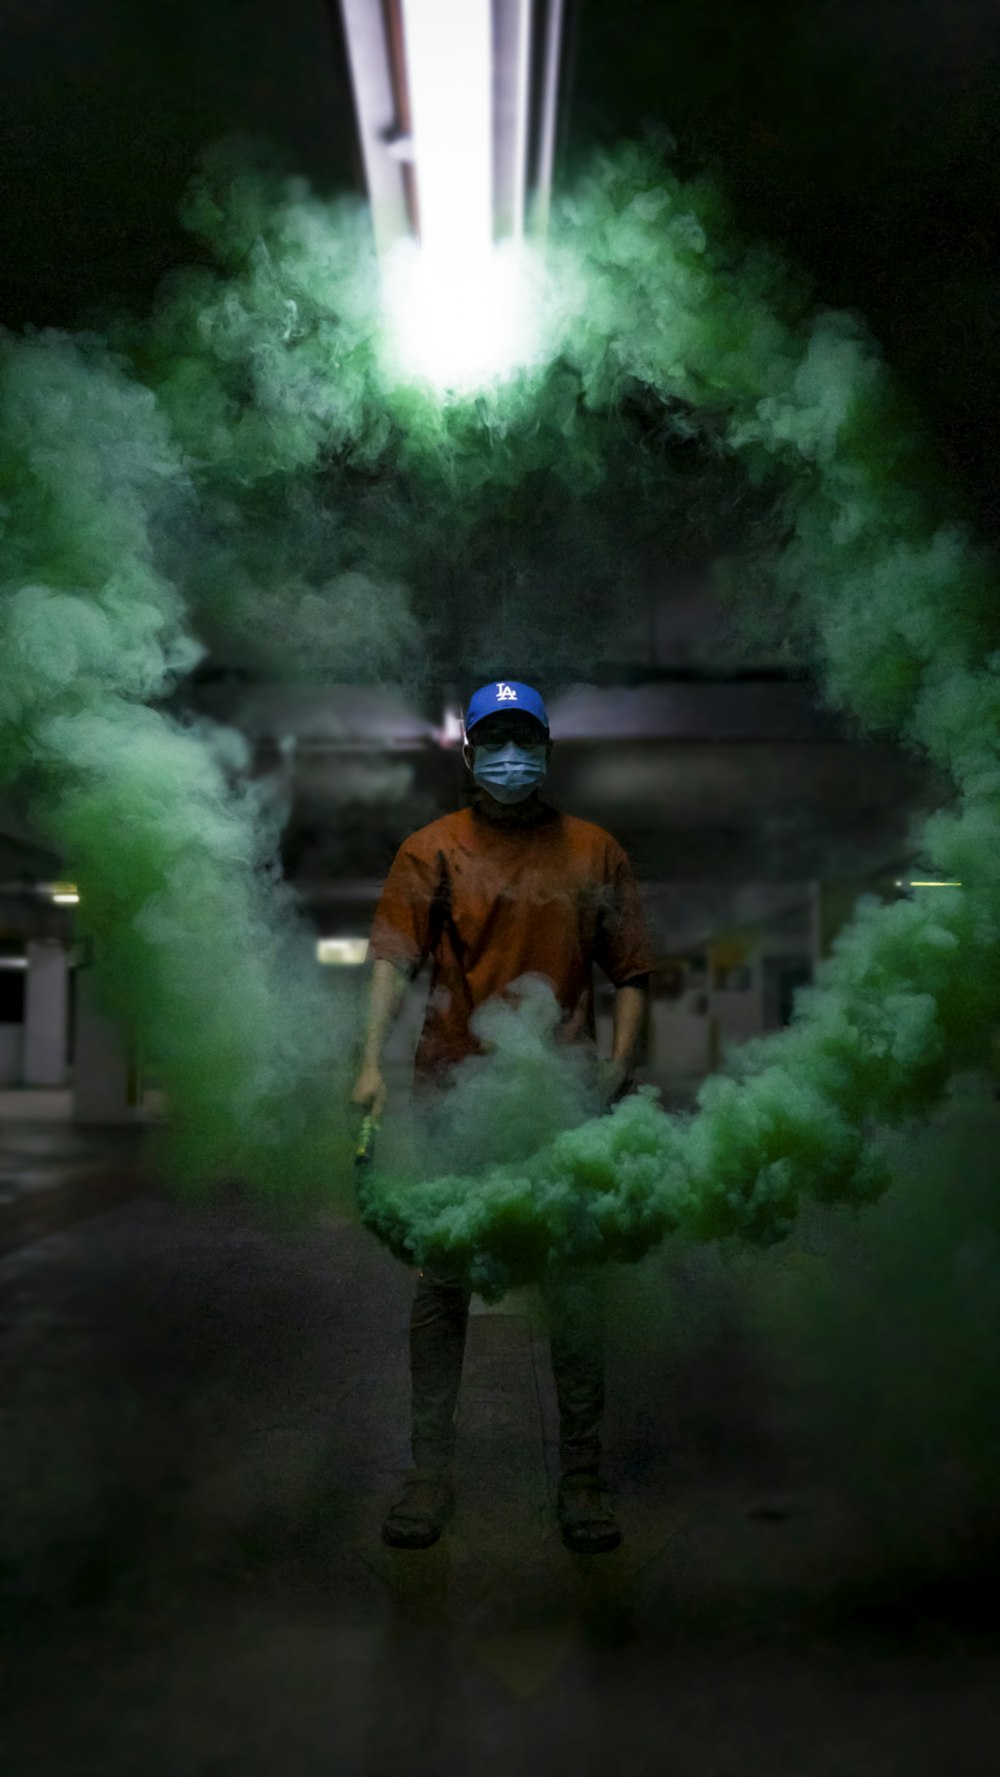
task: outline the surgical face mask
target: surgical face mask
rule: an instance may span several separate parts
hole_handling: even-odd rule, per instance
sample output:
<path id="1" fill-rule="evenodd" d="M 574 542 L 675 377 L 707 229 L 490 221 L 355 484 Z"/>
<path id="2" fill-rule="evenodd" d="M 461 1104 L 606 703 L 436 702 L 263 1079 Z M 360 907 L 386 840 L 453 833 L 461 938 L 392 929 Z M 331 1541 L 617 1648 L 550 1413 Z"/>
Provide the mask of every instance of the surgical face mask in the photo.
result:
<path id="1" fill-rule="evenodd" d="M 523 746 L 509 742 L 497 745 L 475 744 L 473 774 L 475 781 L 483 785 L 498 802 L 508 804 L 524 801 L 540 784 L 546 775 L 546 743 Z"/>

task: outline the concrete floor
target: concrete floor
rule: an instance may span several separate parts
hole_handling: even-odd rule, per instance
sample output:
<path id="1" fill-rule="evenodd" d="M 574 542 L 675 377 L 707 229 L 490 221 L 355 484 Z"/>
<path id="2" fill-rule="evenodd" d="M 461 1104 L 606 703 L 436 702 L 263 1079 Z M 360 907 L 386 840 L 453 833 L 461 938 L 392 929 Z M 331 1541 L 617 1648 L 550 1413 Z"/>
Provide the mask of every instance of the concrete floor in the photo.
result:
<path id="1" fill-rule="evenodd" d="M 62 1104 L 67 1094 L 21 1092 L 0 1094 L 0 1255 L 15 1250 L 98 1211 L 134 1197 L 142 1182 L 141 1159 L 145 1131 L 138 1127 L 82 1129 L 71 1124 Z"/>
<path id="2" fill-rule="evenodd" d="M 472 1319 L 461 1408 L 458 1513 L 446 1541 L 422 1555 L 389 1551 L 378 1526 L 406 1458 L 406 1326 L 412 1279 L 361 1229 L 333 1219 L 296 1241 L 274 1239 L 236 1210 L 183 1211 L 144 1186 L 136 1142 L 21 1123 L 0 1129 L 0 1181 L 35 1171 L 34 1200 L 54 1200 L 75 1165 L 90 1178 L 31 1234 L 9 1222 L 0 1271 L 0 1350 L 4 1398 L 0 1467 L 0 1612 L 4 1769 L 37 1777 L 306 1777 L 360 1773 L 671 1773 L 673 1777 L 963 1777 L 995 1770 L 1000 1742 L 1000 1643 L 994 1625 L 995 1568 L 900 1583 L 860 1559 L 859 1524 L 823 1478 L 788 1466 L 781 1432 L 733 1343 L 721 1340 L 666 1388 L 644 1371 L 642 1354 L 611 1348 L 607 1459 L 627 1540 L 616 1554 L 587 1560 L 563 1551 L 553 1522 L 555 1412 L 544 1342 L 518 1300 Z"/>

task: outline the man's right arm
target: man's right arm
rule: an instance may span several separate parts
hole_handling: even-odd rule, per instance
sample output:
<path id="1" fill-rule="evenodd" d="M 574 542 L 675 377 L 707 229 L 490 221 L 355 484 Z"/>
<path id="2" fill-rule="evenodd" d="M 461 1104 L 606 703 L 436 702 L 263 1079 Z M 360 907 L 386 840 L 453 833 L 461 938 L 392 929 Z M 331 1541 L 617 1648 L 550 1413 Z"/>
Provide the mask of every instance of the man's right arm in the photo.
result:
<path id="1" fill-rule="evenodd" d="M 432 909 L 439 878 L 439 856 L 434 846 L 427 843 L 427 830 L 422 830 L 399 847 L 389 872 L 374 916 L 371 943 L 375 953 L 362 1062 L 351 1100 L 380 1118 L 386 1106 L 387 1090 L 382 1070 L 382 1051 L 390 1028 L 400 1008 L 408 982 L 433 946 Z"/>
<path id="2" fill-rule="evenodd" d="M 370 1111 L 378 1120 L 382 1116 L 387 1100 L 388 1092 L 382 1069 L 382 1054 L 389 1031 L 399 1011 L 409 980 L 409 972 L 391 961 L 377 957 L 373 964 L 367 1028 L 361 1066 L 352 1094 L 352 1103 Z"/>

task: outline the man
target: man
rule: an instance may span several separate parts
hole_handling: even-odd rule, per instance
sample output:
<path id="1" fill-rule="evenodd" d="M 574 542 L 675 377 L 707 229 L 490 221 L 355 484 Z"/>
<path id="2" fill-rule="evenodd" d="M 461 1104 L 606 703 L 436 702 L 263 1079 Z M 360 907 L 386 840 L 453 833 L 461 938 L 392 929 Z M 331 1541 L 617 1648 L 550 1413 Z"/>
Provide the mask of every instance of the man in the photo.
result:
<path id="1" fill-rule="evenodd" d="M 604 829 L 553 809 L 539 795 L 553 748 L 545 706 L 538 692 L 517 681 L 499 681 L 478 689 L 467 708 L 463 759 L 472 776 L 472 805 L 424 826 L 399 848 L 375 914 L 370 946 L 374 963 L 366 1045 L 351 1102 L 380 1116 L 388 1099 L 381 1063 L 383 1044 L 408 982 L 428 955 L 434 960 L 431 991 L 415 1059 L 415 1092 L 446 1090 L 453 1069 L 481 1048 L 469 1024 L 476 1009 L 529 972 L 547 978 L 562 1012 L 557 1041 L 585 1044 L 596 1054 L 591 965 L 598 962 L 615 986 L 612 1057 L 598 1066 L 601 1095 L 608 1107 L 629 1088 L 653 959 L 628 858 Z M 436 1541 L 453 1508 L 452 1469 L 457 1404 L 471 1292 L 457 1279 L 419 1271 L 410 1327 L 413 1471 L 383 1526 L 384 1539 L 397 1547 L 426 1547 Z M 564 1543 L 579 1553 L 611 1549 L 621 1540 L 599 1471 L 604 1368 L 600 1294 L 593 1277 L 572 1271 L 545 1287 L 560 1424 L 559 1515 Z"/>

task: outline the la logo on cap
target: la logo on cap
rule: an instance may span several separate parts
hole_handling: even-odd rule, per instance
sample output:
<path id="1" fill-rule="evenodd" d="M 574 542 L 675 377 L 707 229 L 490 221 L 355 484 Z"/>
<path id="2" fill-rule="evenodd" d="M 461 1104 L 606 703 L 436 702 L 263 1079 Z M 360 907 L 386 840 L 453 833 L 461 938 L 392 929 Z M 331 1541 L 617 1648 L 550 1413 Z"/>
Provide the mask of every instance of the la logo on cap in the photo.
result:
<path id="1" fill-rule="evenodd" d="M 504 682 L 497 682 L 497 701 L 517 701 L 517 693 L 513 688 Z"/>

